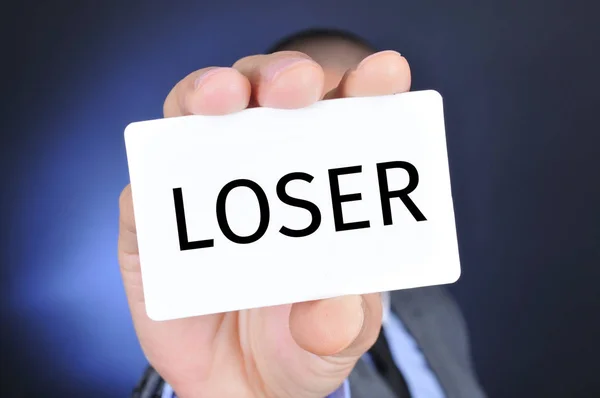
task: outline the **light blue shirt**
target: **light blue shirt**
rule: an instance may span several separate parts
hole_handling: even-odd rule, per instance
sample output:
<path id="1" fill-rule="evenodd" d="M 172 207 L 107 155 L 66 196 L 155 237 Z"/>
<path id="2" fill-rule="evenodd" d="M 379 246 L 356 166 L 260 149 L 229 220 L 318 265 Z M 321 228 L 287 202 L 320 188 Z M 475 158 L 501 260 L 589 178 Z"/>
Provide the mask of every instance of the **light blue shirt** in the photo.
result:
<path id="1" fill-rule="evenodd" d="M 420 349 L 413 338 L 404 326 L 399 318 L 391 311 L 389 301 L 389 293 L 384 293 L 382 296 L 384 308 L 383 326 L 383 331 L 388 341 L 389 347 L 394 361 L 402 373 L 405 379 L 412 397 L 413 398 L 445 398 L 443 391 L 435 375 L 431 370 L 427 362 Z M 340 388 L 325 398 L 351 398 L 351 392 L 347 379 Z M 170 385 L 165 385 L 163 391 L 162 398 L 177 398 Z M 364 358 L 368 363 L 372 363 L 368 354 L 365 354 Z"/>

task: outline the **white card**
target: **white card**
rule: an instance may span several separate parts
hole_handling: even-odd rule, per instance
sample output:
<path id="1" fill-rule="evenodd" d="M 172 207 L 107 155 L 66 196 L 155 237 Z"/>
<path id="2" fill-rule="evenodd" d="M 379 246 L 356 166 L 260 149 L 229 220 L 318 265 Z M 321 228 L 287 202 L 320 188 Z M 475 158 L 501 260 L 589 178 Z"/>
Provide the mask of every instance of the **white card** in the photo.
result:
<path id="1" fill-rule="evenodd" d="M 152 320 L 163 320 L 333 297 L 452 283 L 460 277 L 460 267 L 447 155 L 442 98 L 436 91 L 422 91 L 390 96 L 328 100 L 300 110 L 251 109 L 227 116 L 192 116 L 131 123 L 125 133 L 147 313 Z"/>

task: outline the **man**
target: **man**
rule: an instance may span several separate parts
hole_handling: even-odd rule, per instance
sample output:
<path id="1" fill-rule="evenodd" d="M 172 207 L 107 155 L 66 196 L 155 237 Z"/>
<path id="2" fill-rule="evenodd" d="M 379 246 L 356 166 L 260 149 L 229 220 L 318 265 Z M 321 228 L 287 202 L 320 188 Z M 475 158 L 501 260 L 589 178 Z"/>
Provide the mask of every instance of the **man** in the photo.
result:
<path id="1" fill-rule="evenodd" d="M 460 398 L 476 398 L 485 396 L 475 377 L 470 357 L 466 330 L 458 308 L 441 287 L 435 287 L 361 296 L 352 296 L 163 322 L 153 322 L 146 316 L 137 248 L 130 187 L 126 187 L 120 199 L 121 210 L 119 256 L 123 278 L 134 323 L 142 348 L 151 366 L 133 396 L 148 397 L 215 398 L 256 398 L 260 397 L 297 398 L 351 397 L 356 398 Z M 229 68 L 204 68 L 192 73 L 178 83 L 169 94 L 164 105 L 164 116 L 169 117 L 193 114 L 222 115 L 240 111 L 248 107 L 301 108 L 320 100 L 348 97 L 382 95 L 406 92 L 410 87 L 411 77 L 407 60 L 395 51 L 375 52 L 365 43 L 349 34 L 329 31 L 307 31 L 282 42 L 269 54 L 244 57 Z"/>

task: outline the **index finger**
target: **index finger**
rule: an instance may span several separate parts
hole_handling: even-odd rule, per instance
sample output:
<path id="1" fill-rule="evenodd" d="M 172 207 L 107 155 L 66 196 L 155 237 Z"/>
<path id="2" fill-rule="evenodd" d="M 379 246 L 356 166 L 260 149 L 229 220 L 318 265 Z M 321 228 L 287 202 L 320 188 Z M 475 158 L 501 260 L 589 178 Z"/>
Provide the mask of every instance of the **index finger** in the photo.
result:
<path id="1" fill-rule="evenodd" d="M 163 112 L 165 117 L 172 117 L 196 114 L 209 115 L 222 115 L 244 110 L 248 105 L 250 97 L 250 84 L 247 78 L 234 68 L 218 67 L 210 67 L 201 69 L 191 73 L 176 84 L 168 95 L 164 103 Z"/>

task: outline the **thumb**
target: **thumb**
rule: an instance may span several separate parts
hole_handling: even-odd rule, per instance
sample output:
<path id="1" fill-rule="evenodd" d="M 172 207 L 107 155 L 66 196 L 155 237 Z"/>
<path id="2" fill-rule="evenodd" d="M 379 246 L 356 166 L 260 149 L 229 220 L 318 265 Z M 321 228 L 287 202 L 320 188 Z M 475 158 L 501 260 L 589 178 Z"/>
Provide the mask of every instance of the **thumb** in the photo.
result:
<path id="1" fill-rule="evenodd" d="M 355 359 L 359 357 L 373 345 L 378 336 L 381 327 L 382 315 L 382 306 L 380 294 L 343 296 L 335 298 L 294 304 L 290 314 L 290 333 L 298 345 L 305 350 L 322 357 L 344 357 Z"/>

